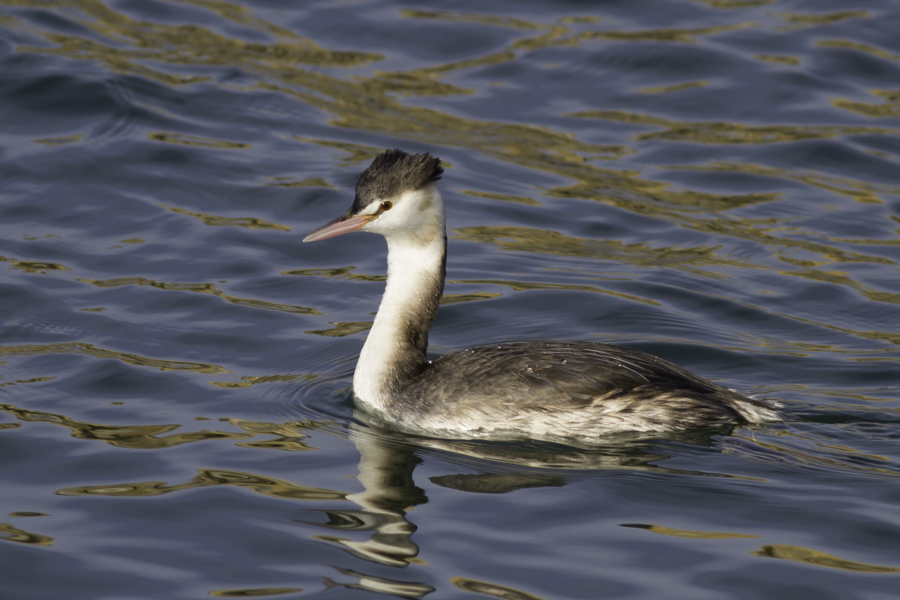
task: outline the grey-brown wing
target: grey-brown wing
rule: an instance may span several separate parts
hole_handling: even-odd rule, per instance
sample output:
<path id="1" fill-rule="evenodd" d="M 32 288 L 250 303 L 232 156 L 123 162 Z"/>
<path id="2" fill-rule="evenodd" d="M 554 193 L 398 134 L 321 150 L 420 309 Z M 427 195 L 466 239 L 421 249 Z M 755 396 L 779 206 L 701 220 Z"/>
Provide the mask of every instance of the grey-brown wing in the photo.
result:
<path id="1" fill-rule="evenodd" d="M 534 403 L 574 407 L 591 403 L 597 398 L 648 386 L 680 389 L 687 393 L 703 395 L 728 391 L 673 364 L 643 352 L 614 345 L 583 342 L 510 342 L 459 351 L 437 358 L 430 366 L 428 375 L 420 379 L 420 402 L 430 397 L 454 398 L 459 401 L 489 397 L 500 398 L 505 402 L 526 405 Z"/>

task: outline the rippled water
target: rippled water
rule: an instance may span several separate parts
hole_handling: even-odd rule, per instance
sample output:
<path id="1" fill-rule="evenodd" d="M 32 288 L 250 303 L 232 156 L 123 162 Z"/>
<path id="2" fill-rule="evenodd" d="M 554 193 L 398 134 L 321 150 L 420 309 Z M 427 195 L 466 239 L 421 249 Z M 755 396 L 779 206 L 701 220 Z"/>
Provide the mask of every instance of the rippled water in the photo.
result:
<path id="1" fill-rule="evenodd" d="M 648 0 L 610 2 L 396 3 L 383 0 L 305 2 L 4 0 L 0 2 L 0 440 L 2 597 L 7 598 L 177 598 L 261 596 L 554 599 L 597 598 L 888 598 L 900 589 L 900 62 L 900 7 L 892 1 Z M 434 152 L 448 164 L 442 184 L 451 232 L 447 293 L 431 337 L 434 354 L 502 339 L 579 339 L 617 342 L 655 353 L 726 385 L 783 401 L 786 422 L 581 449 L 545 444 L 452 443 L 377 432 L 355 422 L 347 386 L 384 283 L 384 242 L 362 234 L 304 246 L 302 236 L 348 207 L 356 177 L 378 151 L 391 147 Z"/>

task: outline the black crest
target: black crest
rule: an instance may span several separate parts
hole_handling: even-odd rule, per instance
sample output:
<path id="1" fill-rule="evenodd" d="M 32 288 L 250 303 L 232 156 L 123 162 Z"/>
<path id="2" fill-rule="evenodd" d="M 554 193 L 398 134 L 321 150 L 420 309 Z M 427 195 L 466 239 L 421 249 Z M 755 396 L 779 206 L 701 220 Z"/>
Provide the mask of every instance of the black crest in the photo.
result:
<path id="1" fill-rule="evenodd" d="M 404 192 L 417 190 L 441 178 L 443 171 L 440 159 L 428 153 L 411 154 L 399 149 L 392 149 L 377 155 L 369 167 L 363 171 L 357 182 L 355 199 L 351 212 L 355 213 L 372 202 L 395 197 Z"/>

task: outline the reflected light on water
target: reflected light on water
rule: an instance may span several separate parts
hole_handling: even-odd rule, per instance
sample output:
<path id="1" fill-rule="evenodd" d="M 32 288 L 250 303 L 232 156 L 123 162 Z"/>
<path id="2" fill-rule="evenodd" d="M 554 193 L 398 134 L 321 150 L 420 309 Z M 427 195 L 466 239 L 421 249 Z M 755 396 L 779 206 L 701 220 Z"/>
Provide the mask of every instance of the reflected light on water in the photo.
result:
<path id="1" fill-rule="evenodd" d="M 582 598 L 890 597 L 896 594 L 900 335 L 900 144 L 900 11 L 889 0 L 803 5 L 787 0 L 658 0 L 590 5 L 539 1 L 485 5 L 321 1 L 272 4 L 250 0 L 142 2 L 7 0 L 0 2 L 0 112 L 5 118 L 0 150 L 0 457 L 8 518 L 0 527 L 5 593 L 11 597 L 272 597 L 329 594 L 343 598 L 471 596 L 526 600 Z M 636 346 L 750 394 L 783 401 L 786 421 L 763 427 L 732 427 L 658 439 L 618 439 L 583 447 L 551 443 L 432 439 L 394 433 L 354 409 L 349 381 L 385 282 L 384 244 L 370 236 L 347 237 L 327 248 L 301 244 L 302 234 L 350 203 L 357 174 L 377 153 L 395 147 L 442 157 L 450 233 L 447 288 L 431 339 L 435 353 L 509 339 L 587 339 Z"/>

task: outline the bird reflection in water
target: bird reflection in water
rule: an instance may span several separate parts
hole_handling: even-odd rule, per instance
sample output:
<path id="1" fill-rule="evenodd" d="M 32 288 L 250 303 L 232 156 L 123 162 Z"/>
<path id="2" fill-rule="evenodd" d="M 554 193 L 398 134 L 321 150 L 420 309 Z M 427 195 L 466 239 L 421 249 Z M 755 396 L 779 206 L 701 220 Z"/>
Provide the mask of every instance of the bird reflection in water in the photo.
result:
<path id="1" fill-rule="evenodd" d="M 403 568 L 411 564 L 425 564 L 418 558 L 419 546 L 411 539 L 418 527 L 407 519 L 407 511 L 428 501 L 425 491 L 416 485 L 413 476 L 414 468 L 423 461 L 418 455 L 423 452 L 450 453 L 455 462 L 463 461 L 479 473 L 454 473 L 431 477 L 430 482 L 439 486 L 466 492 L 496 494 L 537 487 L 561 487 L 567 484 L 567 473 L 575 470 L 638 469 L 697 475 L 702 473 L 660 467 L 652 464 L 667 459 L 668 455 L 649 450 L 655 444 L 645 439 L 620 439 L 601 447 L 581 448 L 536 442 L 515 442 L 453 441 L 414 437 L 354 424 L 349 433 L 360 454 L 358 479 L 364 490 L 345 496 L 360 508 L 353 510 L 331 509 L 324 511 L 328 518 L 326 523 L 304 520 L 298 522 L 345 532 L 373 532 L 367 539 L 353 539 L 338 535 L 318 535 L 317 539 L 339 545 L 358 558 L 388 566 Z M 427 583 L 392 580 L 338 567 L 339 573 L 357 580 L 352 583 L 341 583 L 330 579 L 326 581 L 330 586 L 362 589 L 408 598 L 419 598 L 437 589 Z M 676 440 L 693 445 L 710 446 L 713 434 L 729 434 L 732 426 L 678 436 Z"/>

